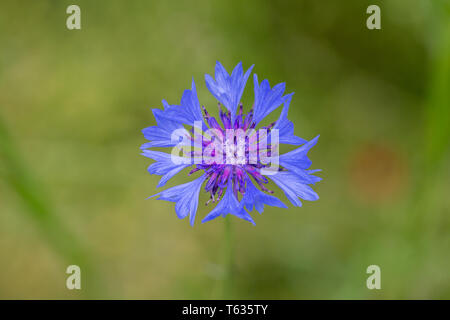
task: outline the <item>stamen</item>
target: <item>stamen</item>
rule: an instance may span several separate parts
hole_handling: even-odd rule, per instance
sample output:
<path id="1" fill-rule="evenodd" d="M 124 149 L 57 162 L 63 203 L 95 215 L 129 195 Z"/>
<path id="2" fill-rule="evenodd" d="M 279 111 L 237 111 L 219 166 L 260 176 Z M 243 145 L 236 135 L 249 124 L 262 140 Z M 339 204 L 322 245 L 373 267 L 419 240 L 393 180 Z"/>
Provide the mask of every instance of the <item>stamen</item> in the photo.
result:
<path id="1" fill-rule="evenodd" d="M 228 111 L 228 115 L 220 109 L 220 110 L 219 114 L 225 129 L 231 129 L 231 121 L 230 114 Z"/>
<path id="2" fill-rule="evenodd" d="M 268 193 L 272 194 L 275 192 L 273 191 L 268 189 L 258 180 L 256 180 L 256 181 L 260 187 L 262 191 L 268 192 Z"/>
<path id="3" fill-rule="evenodd" d="M 208 120 L 210 116 L 205 107 L 203 105 L 201 106 L 203 111 L 204 111 L 205 117 L 207 120 Z"/>
<path id="4" fill-rule="evenodd" d="M 218 180 L 219 182 L 219 187 L 226 187 L 229 176 L 232 170 L 232 167 L 228 165 L 229 166 L 225 166 L 221 174 L 221 178 L 220 176 Z"/>
<path id="5" fill-rule="evenodd" d="M 236 129 L 242 128 L 243 123 L 242 119 L 242 115 L 238 115 L 235 120 L 234 127 Z"/>
<path id="6" fill-rule="evenodd" d="M 274 126 L 276 124 L 276 120 L 275 122 L 273 122 L 267 126 L 261 128 L 264 128 L 268 130 L 271 130 Z"/>
<path id="7" fill-rule="evenodd" d="M 220 188 L 218 192 L 217 202 L 221 200 L 220 199 L 223 193 L 224 189 L 225 188 Z"/>
<path id="8" fill-rule="evenodd" d="M 193 169 L 188 173 L 188 177 L 189 176 L 196 172 L 200 170 L 201 169 L 197 167 Z"/>
<path id="9" fill-rule="evenodd" d="M 223 133 L 223 131 L 221 127 L 217 121 L 214 117 L 210 117 L 209 119 L 208 117 L 208 123 L 211 128 L 218 130 Z M 216 133 L 215 136 L 217 136 Z"/>
<path id="10" fill-rule="evenodd" d="M 205 191 L 208 191 L 212 189 L 215 183 L 216 179 L 218 175 L 218 171 L 214 171 L 211 175 L 211 176 L 205 186 Z"/>
<path id="11" fill-rule="evenodd" d="M 252 111 L 246 115 L 244 123 L 244 130 L 245 132 L 248 128 L 253 119 L 253 113 Z"/>
<path id="12" fill-rule="evenodd" d="M 206 201 L 205 206 L 206 206 L 212 201 L 214 204 L 214 198 L 212 197 Z"/>
<path id="13" fill-rule="evenodd" d="M 268 182 L 267 178 L 264 177 L 255 166 L 249 165 L 245 165 L 244 167 L 247 172 L 248 173 L 253 176 L 253 177 L 256 181 L 260 181 L 264 183 L 268 183 Z"/>

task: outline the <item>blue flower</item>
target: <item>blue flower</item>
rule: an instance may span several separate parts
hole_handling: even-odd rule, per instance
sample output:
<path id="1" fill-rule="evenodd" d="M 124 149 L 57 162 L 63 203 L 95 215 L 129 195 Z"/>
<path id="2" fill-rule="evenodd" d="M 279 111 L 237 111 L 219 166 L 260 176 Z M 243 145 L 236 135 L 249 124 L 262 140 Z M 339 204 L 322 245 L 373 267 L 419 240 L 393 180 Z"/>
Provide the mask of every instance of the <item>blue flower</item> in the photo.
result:
<path id="1" fill-rule="evenodd" d="M 267 188 L 269 180 L 279 187 L 294 206 L 302 206 L 301 200 L 315 201 L 319 198 L 317 193 L 310 187 L 322 179 L 311 174 L 321 170 L 310 170 L 311 162 L 306 153 L 317 143 L 318 137 L 308 141 L 294 135 L 294 125 L 287 117 L 293 93 L 285 95 L 285 83 L 280 83 L 271 88 L 268 80 L 258 81 L 258 77 L 254 73 L 254 103 L 252 108 L 245 114 L 241 98 L 253 65 L 244 73 L 241 62 L 236 66 L 230 75 L 218 61 L 215 68 L 215 79 L 205 74 L 206 87 L 218 101 L 218 120 L 209 114 L 206 108 L 200 105 L 194 80 L 190 89 L 184 91 L 179 105 L 170 105 L 163 99 L 164 109 L 152 109 L 157 125 L 143 129 L 144 137 L 149 141 L 141 146 L 143 155 L 156 161 L 148 167 L 149 173 L 162 176 L 157 187 L 162 187 L 178 173 L 190 166 L 189 176 L 199 171 L 204 173 L 190 182 L 169 188 L 152 196 L 162 200 L 174 202 L 177 216 L 181 219 L 189 216 L 190 224 L 194 225 L 201 187 L 208 193 L 210 198 L 206 204 L 217 203 L 216 207 L 206 215 L 202 222 L 210 221 L 220 216 L 225 217 L 230 214 L 255 224 L 249 213 L 255 208 L 261 214 L 265 205 L 286 208 L 288 207 Z M 278 119 L 272 124 L 260 126 L 266 117 L 277 109 L 283 105 Z M 284 154 L 279 155 L 279 144 L 295 145 L 300 147 Z M 173 149 L 168 153 L 148 149 L 158 147 L 168 147 Z"/>

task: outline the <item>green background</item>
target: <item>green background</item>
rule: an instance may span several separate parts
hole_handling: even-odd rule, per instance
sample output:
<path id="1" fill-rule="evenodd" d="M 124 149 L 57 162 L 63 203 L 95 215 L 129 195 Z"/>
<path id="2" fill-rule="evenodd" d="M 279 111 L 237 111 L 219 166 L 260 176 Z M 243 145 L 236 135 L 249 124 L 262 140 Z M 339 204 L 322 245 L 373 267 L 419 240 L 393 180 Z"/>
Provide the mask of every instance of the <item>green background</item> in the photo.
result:
<path id="1" fill-rule="evenodd" d="M 1 1 L 0 8 L 0 298 L 117 298 L 208 299 L 212 298 L 359 299 L 450 298 L 450 221 L 449 118 L 450 5 L 448 1 L 409 0 L 369 1 L 272 1 Z M 230 71 L 239 61 L 272 84 L 287 82 L 287 92 L 295 92 L 289 114 L 298 135 L 308 140 L 321 133 L 319 142 L 310 153 L 314 168 L 321 168 L 323 181 L 314 186 L 321 200 L 285 210 L 267 207 L 263 214 L 252 213 L 257 227 L 230 215 L 234 245 L 233 278 L 225 295 L 221 292 L 227 278 L 224 264 L 224 222 L 222 217 L 204 225 L 198 222 L 211 208 L 202 206 L 207 197 L 202 194 L 195 228 L 176 217 L 173 203 L 145 199 L 155 193 L 158 178 L 145 171 L 151 160 L 140 155 L 139 146 L 145 142 L 140 129 L 155 124 L 150 108 L 161 107 L 162 98 L 175 105 L 195 77 L 201 103 L 213 110 L 217 104 L 204 86 L 204 73 L 212 74 L 217 59 Z M 66 6 L 76 3 L 81 7 L 82 30 L 66 29 Z M 82 291 L 65 288 L 67 265 L 81 265 Z M 381 290 L 366 289 L 366 268 L 373 263 L 381 267 Z M 378 4 L 381 8 L 381 30 L 366 29 L 367 5 Z M 251 79 L 243 98 L 246 107 L 252 104 L 253 88 Z M 189 180 L 185 174 L 179 174 L 168 186 Z M 288 203 L 279 189 L 275 194 Z"/>

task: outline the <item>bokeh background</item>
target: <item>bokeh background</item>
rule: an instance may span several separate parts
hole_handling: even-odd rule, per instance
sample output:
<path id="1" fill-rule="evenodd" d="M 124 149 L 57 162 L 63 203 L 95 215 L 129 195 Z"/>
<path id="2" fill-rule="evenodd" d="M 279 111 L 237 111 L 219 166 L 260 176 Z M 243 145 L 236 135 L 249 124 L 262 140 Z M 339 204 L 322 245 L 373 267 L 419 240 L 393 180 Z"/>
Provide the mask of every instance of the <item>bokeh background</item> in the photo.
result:
<path id="1" fill-rule="evenodd" d="M 206 299 L 216 298 L 317 299 L 408 299 L 450 298 L 450 227 L 449 112 L 450 10 L 449 1 L 430 0 L 348 1 L 327 0 L 279 1 L 40 1 L 1 1 L 0 12 L 0 298 L 29 298 Z M 177 104 L 184 89 L 189 88 L 192 76 L 196 81 L 201 103 L 214 109 L 216 103 L 204 86 L 204 73 L 212 74 L 217 59 L 229 70 L 241 60 L 246 69 L 252 64 L 260 79 L 287 83 L 287 92 L 295 92 L 289 113 L 297 135 L 309 139 L 321 133 L 319 142 L 310 153 L 314 168 L 321 168 L 322 181 L 315 188 L 321 200 L 285 210 L 267 208 L 263 214 L 253 213 L 257 227 L 231 216 L 234 256 L 232 285 L 224 296 L 224 219 L 204 224 L 198 222 L 208 211 L 201 198 L 196 226 L 176 217 L 172 203 L 145 199 L 154 193 L 159 179 L 145 171 L 151 160 L 140 155 L 139 146 L 145 142 L 140 129 L 155 124 L 150 108 L 162 107 L 161 99 Z M 82 267 L 82 290 L 67 291 L 65 268 L 72 263 Z M 82 29 L 70 31 L 66 29 L 66 7 L 72 3 L 81 6 Z M 366 29 L 366 9 L 371 3 L 381 6 L 381 30 Z M 381 267 L 381 290 L 366 289 L 366 268 L 373 263 Z M 252 103 L 253 89 L 250 81 L 243 100 L 248 107 Z M 188 180 L 182 173 L 169 186 Z M 276 194 L 289 203 L 279 190 Z"/>

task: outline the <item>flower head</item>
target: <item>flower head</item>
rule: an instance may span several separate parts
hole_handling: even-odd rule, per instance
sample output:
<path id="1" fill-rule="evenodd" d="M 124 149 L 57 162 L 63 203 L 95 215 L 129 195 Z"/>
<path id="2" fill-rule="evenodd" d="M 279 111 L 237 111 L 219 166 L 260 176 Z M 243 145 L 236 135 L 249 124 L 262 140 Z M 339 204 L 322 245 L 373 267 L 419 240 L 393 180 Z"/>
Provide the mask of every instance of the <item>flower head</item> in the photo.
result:
<path id="1" fill-rule="evenodd" d="M 308 141 L 294 135 L 294 125 L 287 117 L 293 93 L 284 95 L 285 83 L 280 83 L 271 88 L 267 79 L 260 82 L 254 73 L 254 103 L 252 108 L 245 114 L 241 98 L 253 66 L 244 73 L 241 62 L 236 66 L 230 75 L 218 61 L 215 70 L 215 80 L 209 75 L 205 75 L 206 87 L 218 101 L 218 118 L 212 116 L 204 106 L 200 106 L 194 81 L 190 90 L 185 90 L 179 105 L 170 105 L 163 99 L 164 109 L 152 109 L 157 125 L 143 129 L 143 133 L 148 142 L 141 146 L 143 155 L 157 161 L 148 167 L 149 173 L 163 176 L 157 187 L 164 186 L 168 180 L 181 171 L 190 167 L 189 176 L 199 171 L 201 175 L 190 182 L 167 189 L 152 196 L 162 200 L 174 202 L 177 216 L 181 219 L 189 216 L 190 224 L 194 224 L 201 187 L 211 196 L 206 204 L 217 203 L 216 207 L 201 220 L 204 222 L 231 214 L 255 224 L 249 213 L 255 208 L 261 214 L 265 205 L 287 208 L 266 186 L 270 179 L 279 187 L 294 206 L 301 206 L 300 199 L 312 201 L 319 198 L 310 186 L 322 179 L 311 174 L 317 170 L 308 170 L 311 163 L 306 153 L 317 143 L 318 137 Z M 277 121 L 265 126 L 260 125 L 264 118 L 282 105 L 284 105 Z M 301 146 L 290 152 L 279 155 L 279 144 Z M 148 149 L 155 147 L 172 147 L 171 154 Z"/>

